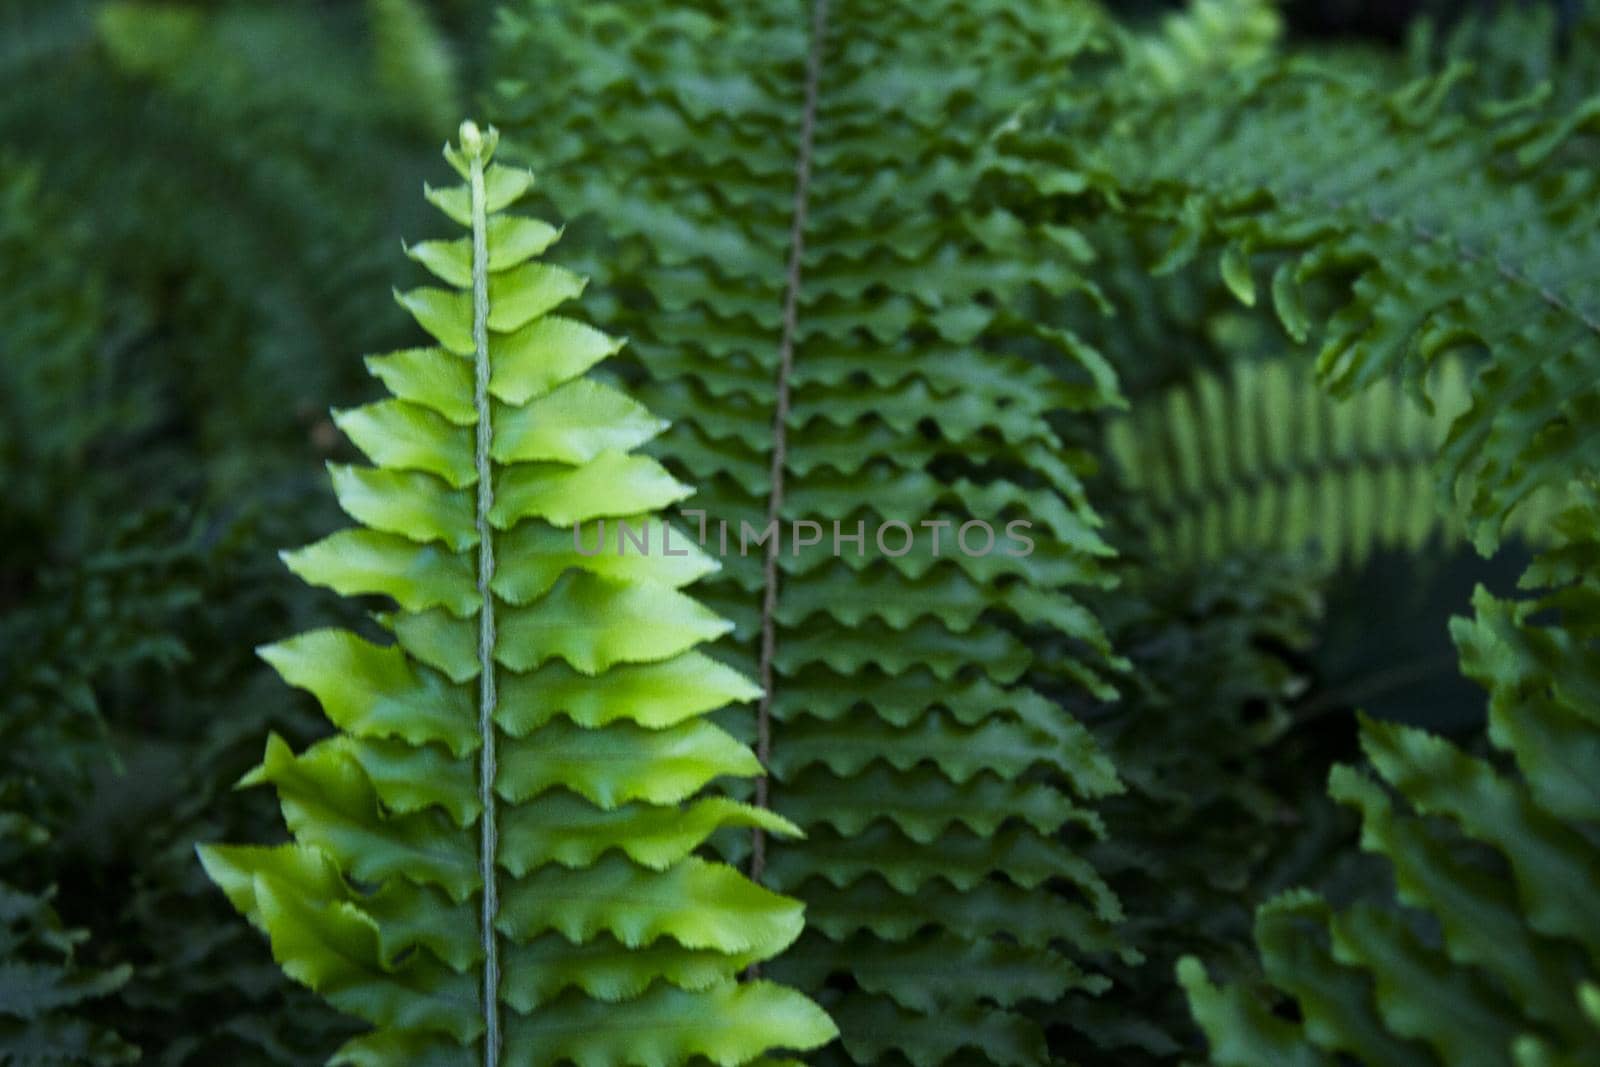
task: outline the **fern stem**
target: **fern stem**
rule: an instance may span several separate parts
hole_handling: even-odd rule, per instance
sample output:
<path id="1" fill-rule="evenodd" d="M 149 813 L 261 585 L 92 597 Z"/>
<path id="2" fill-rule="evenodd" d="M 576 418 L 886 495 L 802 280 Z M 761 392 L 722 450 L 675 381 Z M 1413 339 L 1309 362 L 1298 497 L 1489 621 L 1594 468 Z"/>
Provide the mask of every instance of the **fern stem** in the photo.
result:
<path id="1" fill-rule="evenodd" d="M 496 875 L 497 815 L 494 787 L 497 771 L 497 757 L 494 719 L 497 701 L 494 655 L 497 637 L 492 584 L 495 572 L 495 554 L 489 518 L 494 502 L 490 453 L 492 442 L 488 332 L 489 309 L 486 198 L 482 142 L 475 125 L 463 126 L 463 146 L 469 154 L 472 227 L 473 336 L 475 349 L 476 464 L 477 482 L 476 530 L 479 539 L 478 592 L 481 599 L 479 646 L 480 686 L 479 712 L 480 754 L 479 789 L 481 808 L 480 876 L 483 884 L 481 930 L 484 965 L 485 1067 L 498 1067 L 501 1042 L 498 1002 L 499 967 L 498 942 L 495 927 L 498 910 L 498 891 Z"/>
<path id="2" fill-rule="evenodd" d="M 781 521 L 784 492 L 791 377 L 796 334 L 815 127 L 829 0 L 815 0 L 813 7 L 793 207 L 779 352 L 768 513 L 768 525 Z M 764 772 L 756 781 L 755 804 L 762 809 L 769 807 L 769 778 L 765 772 L 771 753 L 771 714 L 774 684 L 775 624 L 778 590 L 778 564 L 781 536 L 771 537 L 764 562 L 759 681 L 762 693 L 758 707 L 756 752 Z M 765 865 L 765 832 L 759 827 L 753 831 L 750 873 L 753 881 L 762 881 Z"/>

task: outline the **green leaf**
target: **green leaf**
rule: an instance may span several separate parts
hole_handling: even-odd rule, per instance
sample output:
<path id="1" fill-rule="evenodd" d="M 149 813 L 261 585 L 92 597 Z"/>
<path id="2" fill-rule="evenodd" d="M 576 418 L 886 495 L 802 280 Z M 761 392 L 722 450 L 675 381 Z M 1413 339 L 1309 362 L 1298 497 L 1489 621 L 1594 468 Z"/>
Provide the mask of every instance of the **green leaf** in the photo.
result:
<path id="1" fill-rule="evenodd" d="M 408 612 L 421 612 L 439 606 L 462 618 L 475 611 L 480 600 L 467 559 L 433 545 L 419 544 L 398 535 L 360 528 L 342 531 L 306 547 L 280 554 L 291 571 L 310 584 L 324 586 L 346 596 L 378 594 L 390 597 Z"/>
<path id="2" fill-rule="evenodd" d="M 761 771 L 751 752 L 719 728 L 701 720 L 652 731 L 624 722 L 591 731 L 556 720 L 506 746 L 496 788 L 504 799 L 515 802 L 527 801 L 552 788 L 563 787 L 580 794 L 605 812 L 632 801 L 643 800 L 655 805 L 676 805 L 722 775 L 749 777 Z"/>
<path id="3" fill-rule="evenodd" d="M 376 465 L 395 469 L 420 471 L 436 475 L 456 489 L 465 488 L 477 481 L 470 434 L 427 408 L 392 399 L 333 414 L 335 423 Z"/>
<path id="4" fill-rule="evenodd" d="M 831 1040 L 838 1031 L 822 1010 L 799 994 L 769 982 L 719 985 L 699 994 L 658 986 L 640 998 L 612 1007 L 588 999 L 524 1017 L 512 1025 L 511 1037 L 521 1051 L 508 1058 L 508 1067 L 543 1067 L 569 1061 L 581 1067 L 600 1067 L 625 1061 L 676 1067 L 698 1057 L 723 1067 L 737 1067 L 772 1045 L 791 1048 L 817 1047 Z"/>
<path id="5" fill-rule="evenodd" d="M 461 757 L 479 747 L 469 695 L 427 670 L 411 666 L 398 648 L 376 646 L 347 631 L 327 629 L 310 632 L 257 650 L 288 683 L 315 694 L 332 724 L 359 737 L 396 738 L 415 744 L 439 742 Z"/>

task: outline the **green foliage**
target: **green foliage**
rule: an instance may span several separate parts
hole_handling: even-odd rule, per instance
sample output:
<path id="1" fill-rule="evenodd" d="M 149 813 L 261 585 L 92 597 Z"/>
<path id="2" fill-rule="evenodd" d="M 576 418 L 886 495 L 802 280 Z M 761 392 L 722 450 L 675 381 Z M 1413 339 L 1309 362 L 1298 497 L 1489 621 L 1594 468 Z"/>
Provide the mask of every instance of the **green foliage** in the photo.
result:
<path id="1" fill-rule="evenodd" d="M 1560 541 L 1531 567 L 1523 582 L 1539 595 L 1508 602 L 1479 589 L 1474 620 L 1456 619 L 1452 627 L 1466 673 L 1490 691 L 1490 741 L 1515 764 L 1515 772 L 1415 729 L 1365 720 L 1361 732 L 1373 775 L 1348 766 L 1334 769 L 1329 792 L 1362 815 L 1362 846 L 1390 862 L 1400 910 L 1365 904 L 1337 910 L 1313 893 L 1288 893 L 1259 912 L 1255 934 L 1269 982 L 1296 1003 L 1295 1023 L 1241 989 L 1212 987 L 1197 962 L 1187 961 L 1179 971 L 1220 1065 L 1334 1064 L 1341 1053 L 1371 1064 L 1535 1067 L 1585 1062 L 1597 1041 L 1600 939 L 1591 898 L 1600 863 L 1594 832 L 1600 825 L 1600 725 L 1593 696 L 1600 539 L 1600 497 L 1590 486 L 1557 521 Z"/>
<path id="2" fill-rule="evenodd" d="M 138 1056 L 137 1050 L 110 1032 L 74 1015 L 74 1009 L 85 1001 L 106 996 L 121 987 L 130 977 L 126 965 L 104 970 L 90 970 L 74 964 L 74 952 L 86 935 L 83 931 L 65 929 L 49 902 L 49 894 L 32 893 L 0 880 L 0 968 L 0 1062 L 19 1065 L 115 1064 L 133 1062 Z M 17 840 L 28 832 L 19 816 L 0 812 L 0 854 L 12 862 L 17 844 L 37 848 L 45 839 Z"/>
<path id="3" fill-rule="evenodd" d="M 103 278 L 82 265 L 90 247 L 89 234 L 42 194 L 39 167 L 0 155 L 0 319 L 6 359 L 0 361 L 0 473 L 9 489 L 2 536 L 20 544 L 58 503 L 50 498 L 54 483 L 80 473 L 88 464 L 92 448 L 107 435 L 137 422 L 131 403 L 110 398 L 111 384 L 97 366 L 98 350 L 109 328 Z"/>
<path id="4" fill-rule="evenodd" d="M 703 717 L 723 704 L 755 695 L 749 681 L 694 649 L 728 626 L 680 590 L 713 566 L 707 557 L 580 556 L 574 526 L 601 518 L 648 517 L 689 492 L 655 462 L 631 452 L 663 427 L 623 394 L 583 374 L 621 344 L 554 310 L 582 291 L 583 279 L 537 258 L 559 235 L 551 225 L 507 211 L 533 183 L 528 172 L 491 163 L 498 135 L 467 124 L 446 156 L 465 184 L 428 190 L 428 199 L 468 235 L 414 245 L 409 254 L 446 284 L 397 295 L 437 343 L 367 360 L 394 397 L 337 414 L 340 425 L 376 465 L 331 467 L 338 502 L 359 524 L 284 558 L 309 583 L 394 600 L 399 610 L 379 616 L 396 643 L 377 645 L 349 630 L 319 629 L 260 650 L 287 682 L 314 694 L 339 733 L 297 754 L 278 736 L 242 785 L 274 784 L 294 842 L 278 846 L 204 846 L 201 859 L 235 906 L 266 933 L 285 972 L 374 1028 L 344 1045 L 334 1063 L 684 1063 L 699 1055 L 730 1067 L 774 1049 L 806 1049 L 830 1040 L 834 1028 L 812 1003 L 774 983 L 735 983 L 738 971 L 779 951 L 800 933 L 801 906 L 692 854 L 720 826 L 795 832 L 783 818 L 700 792 L 718 777 L 758 772 L 753 755 Z"/>
<path id="5" fill-rule="evenodd" d="M 1600 1042 L 1587 897 L 1593 882 L 1593 518 L 1554 520 L 1548 502 L 1595 461 L 1595 13 L 1570 23 L 1536 4 L 1482 5 L 1396 49 L 1281 37 L 1273 4 L 1210 0 L 1140 23 L 1134 3 L 505 2 L 492 83 L 486 80 L 490 0 L 0 0 L 0 855 L 0 1062 L 313 1063 L 348 1041 L 350 1062 L 482 1062 L 481 830 L 495 811 L 505 1062 L 734 1063 L 827 1026 L 786 981 L 837 1013 L 845 1037 L 821 1061 L 1190 1064 L 1202 1054 L 1176 959 L 1221 1062 L 1576 1064 Z M 595 285 L 590 310 L 634 336 L 624 351 L 585 326 L 540 337 L 575 360 L 492 401 L 498 498 L 549 517 L 496 535 L 500 667 L 486 676 L 478 639 L 476 398 L 470 241 L 411 249 L 446 285 L 405 299 L 443 343 L 371 361 L 394 398 L 326 416 L 368 388 L 349 354 L 407 343 L 388 306 L 394 234 L 422 228 L 414 190 L 466 99 L 490 89 Z M 1365 727 L 1375 772 L 1338 771 L 1337 804 L 1320 793 L 1326 767 L 1357 755 L 1345 700 L 1414 649 L 1436 533 L 1544 540 L 1564 523 L 1566 537 L 1533 575 L 1556 591 L 1516 604 L 1485 597 L 1458 633 L 1467 667 L 1494 695 L 1487 761 L 1464 708 L 1453 747 L 1394 724 Z M 599 557 L 566 547 L 581 504 L 677 487 L 701 486 L 702 552 L 621 558 L 611 512 Z M 576 276 L 512 262 L 555 234 L 501 221 L 484 251 L 551 302 L 576 295 Z M 485 809 L 476 779 L 478 686 L 495 680 L 501 779 L 518 794 Z M 338 467 L 337 489 L 363 525 L 287 555 L 305 587 L 273 555 L 335 525 L 318 469 L 355 445 L 378 467 Z M 933 553 L 924 519 L 990 520 L 1001 542 L 984 559 Z M 359 693 L 360 668 L 430 682 L 428 701 Z M 335 725 L 249 650 L 310 628 L 269 655 L 324 698 Z M 194 842 L 281 840 L 286 820 L 295 844 L 209 852 L 231 894 L 215 892 Z M 1377 648 L 1328 670 L 1337 635 L 1359 625 Z M 1377 629 L 1359 590 L 1402 575 Z M 1006 556 L 1008 520 L 1033 520 L 1034 554 Z M 755 691 L 726 664 L 767 681 L 768 705 L 711 709 Z M 738 542 L 776 516 L 787 544 Z M 679 592 L 693 579 L 729 634 Z M 1309 541 L 1363 574 L 1302 558 Z M 1370 856 L 1342 850 L 1362 815 Z M 612 373 L 674 426 L 622 397 Z M 821 544 L 790 551 L 806 520 Z M 237 921 L 230 894 L 272 937 Z"/>
<path id="6" fill-rule="evenodd" d="M 270 727 L 304 744 L 321 731 L 248 649 L 308 616 L 331 618 L 311 592 L 289 582 L 271 549 L 301 541 L 329 523 L 314 467 L 339 444 L 325 405 L 355 390 L 349 346 L 382 346 L 398 336 L 383 313 L 396 215 L 405 216 L 434 141 L 408 103 L 377 90 L 378 46 L 363 39 L 368 22 L 359 4 L 0 2 L 0 455 L 0 745 L 15 756 L 4 775 L 15 805 L 51 830 L 50 842 L 0 862 L 0 877 L 37 895 L 51 883 L 64 926 L 92 930 L 76 957 L 99 970 L 131 965 L 134 974 L 114 992 L 77 1005 L 76 1016 L 139 1047 L 146 1063 L 306 1064 L 349 1033 L 337 1016 L 281 977 L 267 950 L 207 881 L 192 849 L 196 839 L 258 839 L 275 829 L 269 798 L 227 793 Z"/>
<path id="7" fill-rule="evenodd" d="M 0 478 L 7 487 L 8 505 L 0 521 L 0 539 L 16 547 L 17 562 L 0 572 L 0 673 L 6 713 L 0 721 L 0 747 L 38 762 L 15 759 L 14 773 L 29 777 L 9 783 L 28 794 L 17 799 L 36 809 L 46 803 L 37 786 L 69 792 L 105 754 L 99 744 L 104 729 L 89 678 L 147 660 L 169 660 L 175 652 L 160 631 L 168 613 L 182 605 L 182 592 L 161 589 L 164 577 L 133 531 L 96 530 L 92 502 L 80 499 L 60 507 L 51 495 L 58 484 L 82 474 L 105 439 L 133 420 L 121 406 L 95 403 L 107 385 L 95 367 L 106 313 L 99 278 L 81 276 L 73 261 L 87 252 L 86 233 L 65 223 L 57 205 L 41 195 L 39 171 L 0 160 L 0 353 Z M 81 553 L 81 570 L 64 570 L 54 553 Z M 47 536 L 65 544 L 39 544 Z"/>
<path id="8" fill-rule="evenodd" d="M 1142 512 L 1153 544 L 1163 558 L 1197 564 L 1247 550 L 1311 551 L 1327 562 L 1359 566 L 1377 549 L 1423 550 L 1432 538 L 1459 538 L 1461 529 L 1441 512 L 1431 486 L 1433 464 L 1455 418 L 1469 403 L 1465 366 L 1449 360 L 1433 371 L 1431 414 L 1410 400 L 1391 380 L 1381 380 L 1361 393 L 1340 400 L 1329 396 L 1316 382 L 1307 364 L 1291 357 L 1267 361 L 1239 361 L 1224 375 L 1200 373 L 1187 383 L 1140 400 L 1127 417 L 1110 423 L 1107 444 Z M 1511 531 L 1536 536 L 1549 508 L 1523 507 L 1514 518 Z"/>
<path id="9" fill-rule="evenodd" d="M 1343 829 L 1304 772 L 1319 756 L 1295 716 L 1296 705 L 1315 691 L 1307 657 L 1324 612 L 1317 574 L 1298 561 L 1261 554 L 1223 559 L 1190 572 L 1129 552 L 1126 582 L 1096 602 L 1118 646 L 1132 662 L 1122 700 L 1097 712 L 1092 724 L 1128 787 L 1102 807 L 1110 834 L 1090 855 L 1122 897 L 1129 918 L 1123 932 L 1143 958 L 1110 969 L 1113 985 L 1099 998 L 1072 997 L 1059 1006 L 1059 1015 L 1082 1026 L 1087 1018 L 1102 1035 L 1103 1061 L 1131 1066 L 1175 1063 L 1201 1045 L 1186 1002 L 1171 976 L 1178 957 L 1193 953 L 1228 971 L 1246 970 L 1252 908 L 1288 881 L 1321 874 L 1317 866 Z"/>
<path id="10" fill-rule="evenodd" d="M 448 41 L 440 35 L 426 7 L 417 0 L 367 0 L 376 56 L 378 83 L 387 99 L 395 102 L 416 116 L 430 131 L 445 130 L 460 111 L 461 91 L 457 59 Z"/>
<path id="11" fill-rule="evenodd" d="M 1105 547 L 1080 483 L 1085 457 L 1063 446 L 1044 416 L 1093 410 L 1117 398 L 1100 357 L 1035 311 L 1083 282 L 1061 258 L 1085 251 L 1071 230 L 1028 230 L 984 196 L 989 130 L 1095 39 L 1099 20 L 1082 5 L 1003 6 L 969 2 L 810 5 L 697 2 L 642 16 L 633 5 L 519 3 L 501 27 L 502 114 L 561 211 L 605 249 L 597 275 L 629 332 L 643 395 L 675 422 L 656 450 L 699 487 L 706 543 L 729 545 L 707 595 L 737 626 L 720 651 L 770 681 L 770 720 L 737 724 L 770 755 L 767 803 L 806 830 L 806 841 L 757 847 L 751 867 L 763 881 L 807 901 L 808 932 L 766 971 L 814 992 L 839 1022 L 850 1061 L 1042 1063 L 1047 1057 L 1044 1029 L 1028 1012 L 1073 990 L 1102 990 L 1091 960 L 1116 953 L 1120 905 L 1080 851 L 1102 831 L 1090 804 L 1120 787 L 1088 733 L 1043 693 L 1106 694 L 1107 638 L 1076 597 L 1108 582 Z M 955 545 L 957 527 L 978 518 L 995 526 L 994 552 L 969 558 Z M 1003 527 L 1013 519 L 1033 522 L 1034 553 L 1009 556 Z M 739 543 L 743 523 L 756 535 L 777 518 L 780 543 Z M 790 535 L 807 522 L 821 544 L 799 549 Z M 924 521 L 947 522 L 937 555 Z"/>
<path id="12" fill-rule="evenodd" d="M 1172 228 L 1171 245 L 1158 271 L 1186 264 L 1214 240 L 1223 244 L 1220 272 L 1244 303 L 1258 299 L 1258 274 L 1287 333 L 1298 340 L 1319 333 L 1318 374 L 1340 396 L 1400 373 L 1414 396 L 1426 397 L 1433 371 L 1456 352 L 1475 361 L 1470 406 L 1454 423 L 1440 451 L 1439 479 L 1448 499 L 1457 500 L 1480 549 L 1497 544 L 1509 515 L 1541 489 L 1559 495 L 1574 470 L 1592 468 L 1599 411 L 1600 323 L 1585 258 L 1596 254 L 1584 235 L 1596 230 L 1589 109 L 1545 110 L 1535 102 L 1464 109 L 1444 108 L 1460 69 L 1392 91 L 1358 79 L 1289 62 L 1223 81 L 1205 91 L 1135 99 L 1069 92 L 1060 107 L 1010 140 L 1031 209 L 1054 218 L 1083 209 L 1050 189 L 1093 190 L 1135 219 Z M 1049 179 L 1028 175 L 1042 165 Z"/>
<path id="13" fill-rule="evenodd" d="M 1437 70 L 1442 61 L 1470 64 L 1465 99 L 1476 103 L 1549 95 L 1551 104 L 1564 109 L 1583 105 L 1600 82 L 1600 11 L 1587 4 L 1568 5 L 1569 11 L 1576 8 L 1576 18 L 1564 18 L 1555 4 L 1520 4 L 1502 3 L 1464 12 L 1454 23 L 1442 26 L 1430 19 L 1417 22 L 1408 43 L 1411 76 L 1423 76 Z"/>
<path id="14" fill-rule="evenodd" d="M 219 496 L 257 491 L 265 475 L 282 480 L 328 401 L 356 386 L 334 355 L 350 342 L 378 347 L 393 339 L 369 324 L 383 321 L 381 295 L 392 280 L 377 238 L 409 213 L 400 192 L 423 167 L 411 128 L 417 117 L 378 88 L 377 55 L 366 53 L 356 24 L 319 5 L 230 3 L 210 7 L 136 2 L 38 4 L 10 0 L 0 5 L 0 37 L 28 42 L 0 64 L 0 138 L 40 169 L 45 186 L 74 206 L 74 224 L 93 234 L 94 262 L 127 339 L 103 375 L 139 390 L 122 401 L 138 405 L 144 425 L 160 430 L 129 477 L 186 487 L 201 475 Z M 207 453 L 203 471 L 180 454 L 183 443 Z"/>
<path id="15" fill-rule="evenodd" d="M 1411 539 L 1463 520 L 1484 550 L 1508 532 L 1539 534 L 1553 498 L 1594 467 L 1597 382 L 1591 295 L 1581 288 L 1583 245 L 1562 234 L 1592 229 L 1590 115 L 1579 71 L 1544 42 L 1557 83 L 1511 106 L 1486 105 L 1485 94 L 1515 78 L 1504 68 L 1470 79 L 1462 68 L 1394 90 L 1330 64 L 1279 63 L 1172 95 L 1111 82 L 1114 92 L 1079 79 L 1045 113 L 1008 132 L 1017 207 L 1040 222 L 1133 228 L 1132 246 L 1164 240 L 1165 253 L 1145 259 L 1182 287 L 1202 267 L 1246 305 L 1257 303 L 1259 278 L 1270 277 L 1272 309 L 1293 340 L 1320 348 L 1319 373 L 1344 402 L 1314 398 L 1295 364 L 1250 353 L 1222 359 L 1227 377 L 1177 370 L 1177 387 L 1136 399 L 1134 415 L 1112 430 L 1113 452 L 1143 499 L 1125 508 L 1150 523 L 1161 554 L 1215 559 L 1237 546 L 1298 548 L 1315 538 L 1332 559 Z M 1255 933 L 1270 983 L 1296 1003 L 1257 999 L 1240 986 L 1212 988 L 1198 959 L 1183 966 L 1191 1000 L 1219 1064 L 1382 1063 L 1508 1063 L 1530 1064 L 1583 1059 L 1595 1033 L 1578 1008 L 1581 967 L 1563 994 L 1572 1027 L 1557 1036 L 1542 1027 L 1541 1003 L 1474 977 L 1456 980 L 1452 969 L 1488 958 L 1490 934 L 1464 957 L 1448 924 L 1490 925 L 1486 915 L 1399 919 L 1375 903 L 1334 911 L 1317 896 L 1298 891 L 1262 910 Z M 1381 789 L 1350 785 L 1354 771 L 1339 771 L 1334 795 L 1365 813 L 1369 845 L 1398 864 L 1403 903 L 1456 906 L 1485 878 L 1508 881 L 1493 859 L 1445 862 L 1469 847 L 1443 829 L 1433 794 L 1410 796 L 1427 818 L 1417 835 L 1373 845 Z M 1183 302 L 1136 297 L 1160 318 L 1109 327 L 1188 347 L 1203 366 L 1225 337 L 1202 285 Z M 1395 750 L 1436 756 L 1445 744 L 1399 726 L 1367 725 L 1364 739 L 1382 777 L 1406 795 L 1416 779 L 1396 770 Z M 1518 750 L 1531 794 L 1595 770 L 1530 766 Z M 1424 465 L 1435 465 L 1447 498 L 1444 520 L 1414 489 Z M 1586 832 L 1567 811 L 1541 824 L 1587 847 Z M 1146 380 L 1162 381 L 1128 338 L 1115 346 Z M 1407 410 L 1391 380 L 1398 373 L 1431 410 Z M 1208 963 L 1238 975 L 1233 954 L 1201 941 Z M 1555 880 L 1543 871 L 1515 880 L 1524 900 Z M 1163 948 L 1206 927 L 1188 919 L 1157 938 Z M 1114 749 L 1129 781 L 1138 781 L 1139 755 Z M 1236 904 L 1271 881 L 1238 882 Z M 1432 900 L 1411 896 L 1406 880 L 1423 880 Z M 1160 822 L 1136 817 L 1134 842 Z M 1555 640 L 1572 640 L 1579 606 Z M 1541 1020 L 1530 1032 L 1518 1011 Z M 1196 752 L 1226 751 L 1213 739 Z"/>
<path id="16" fill-rule="evenodd" d="M 100 706 L 90 682 L 101 673 L 170 658 L 174 651 L 161 629 L 167 612 L 184 600 L 131 530 L 121 531 L 76 573 L 57 567 L 27 575 L 0 569 L 0 1064 L 106 1064 L 130 1062 L 138 1053 L 112 1031 L 83 1017 L 83 1004 L 115 993 L 130 977 L 127 965 L 96 968 L 78 958 L 88 932 L 66 927 L 51 902 L 55 891 L 39 873 L 67 797 L 111 757 Z M 99 439 L 121 422 L 122 411 L 92 403 L 98 384 L 92 369 L 104 313 L 100 281 L 80 274 L 85 234 L 64 223 L 56 205 L 41 194 L 38 170 L 0 158 L 0 480 L 7 486 L 8 507 L 0 517 L 0 544 L 22 546 L 39 534 L 51 509 L 51 481 L 76 474 Z M 82 526 L 70 521 L 62 525 L 82 539 Z"/>
<path id="17" fill-rule="evenodd" d="M 274 556 L 260 547 L 304 535 L 303 524 L 331 522 L 315 507 L 302 515 L 248 515 L 182 532 L 166 580 L 189 599 L 181 613 L 159 618 L 165 633 L 183 646 L 183 661 L 169 669 L 93 678 L 119 764 L 96 775 L 88 789 L 75 795 L 49 866 L 61 888 L 58 907 L 77 922 L 93 924 L 95 955 L 133 966 L 133 977 L 113 996 L 95 1004 L 94 1015 L 143 1050 L 142 1062 L 176 1065 L 228 1062 L 295 1065 L 318 1062 L 353 1030 L 349 1023 L 281 975 L 263 940 L 244 924 L 206 876 L 194 852 L 195 840 L 268 839 L 281 834 L 281 819 L 267 796 L 229 788 L 260 755 L 260 738 L 273 729 L 301 743 L 327 730 L 252 653 L 252 647 L 294 626 L 329 622 L 328 608 L 312 602 Z"/>

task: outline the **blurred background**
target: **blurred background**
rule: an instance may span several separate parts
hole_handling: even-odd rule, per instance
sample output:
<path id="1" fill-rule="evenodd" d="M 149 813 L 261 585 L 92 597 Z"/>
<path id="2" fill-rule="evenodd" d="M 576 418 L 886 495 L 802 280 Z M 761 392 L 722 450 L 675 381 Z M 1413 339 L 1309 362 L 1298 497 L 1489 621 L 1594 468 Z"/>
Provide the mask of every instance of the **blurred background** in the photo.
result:
<path id="1" fill-rule="evenodd" d="M 271 840 L 281 833 L 270 795 L 230 791 L 274 728 L 298 747 L 322 729 L 311 708 L 253 657 L 256 644 L 350 615 L 351 605 L 293 581 L 275 555 L 340 525 L 322 463 L 348 451 L 327 412 L 373 396 L 360 356 L 410 344 L 413 331 L 388 294 L 411 275 L 399 241 L 430 233 L 420 184 L 443 177 L 437 148 L 496 78 L 492 0 L 291 0 L 178 3 L 0 0 L 0 554 L 0 957 L 22 961 L 24 987 L 74 974 L 61 997 L 21 1008 L 0 980 L 0 1050 L 26 1011 L 50 1015 L 72 1062 L 144 1061 L 165 1064 L 304 1063 L 319 1059 L 345 1025 L 286 984 L 259 941 L 204 878 L 192 853 L 196 840 Z M 1485 568 L 1457 544 L 1440 540 L 1428 554 L 1382 553 L 1344 566 L 1335 594 L 1322 569 L 1251 602 L 1214 587 L 1217 564 L 1174 576 L 1179 617 L 1218 619 L 1218 638 L 1266 648 L 1296 680 L 1288 711 L 1299 725 L 1300 776 L 1319 788 L 1327 764 L 1352 752 L 1351 705 L 1466 734 L 1476 729 L 1443 625 Z M 1417 27 L 1470 17 L 1486 5 L 1429 0 L 1294 0 L 1283 5 L 1290 41 L 1336 44 L 1401 76 L 1428 47 Z M 1118 362 L 1135 403 L 1193 371 L 1140 365 L 1135 351 Z M 1190 316 L 1230 303 L 1210 291 L 1151 298 Z M 1178 3 L 1118 1 L 1116 15 L 1153 20 Z M 1578 0 L 1552 0 L 1540 26 L 1576 18 Z M 1501 589 L 1522 566 L 1510 552 L 1495 563 Z M 1259 634 L 1279 606 L 1292 618 L 1281 635 Z M 1246 348 L 1264 334 L 1212 332 Z M 1345 831 L 1335 827 L 1307 848 L 1328 848 Z M 1154 665 L 1174 653 L 1158 642 L 1145 652 Z M 1150 619 L 1122 620 L 1135 637 Z"/>

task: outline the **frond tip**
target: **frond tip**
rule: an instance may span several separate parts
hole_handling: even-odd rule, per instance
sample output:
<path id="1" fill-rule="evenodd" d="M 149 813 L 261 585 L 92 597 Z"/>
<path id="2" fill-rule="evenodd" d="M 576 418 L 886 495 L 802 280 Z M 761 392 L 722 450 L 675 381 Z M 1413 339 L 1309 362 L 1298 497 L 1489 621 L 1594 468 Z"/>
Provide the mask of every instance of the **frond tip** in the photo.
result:
<path id="1" fill-rule="evenodd" d="M 738 984 L 737 975 L 799 937 L 802 906 L 694 853 L 726 826 L 796 833 L 789 821 L 726 798 L 698 796 L 718 778 L 759 774 L 755 757 L 705 716 L 754 692 L 750 683 L 695 650 L 728 626 L 681 590 L 702 569 L 658 556 L 621 559 L 572 552 L 572 525 L 594 518 L 643 518 L 686 493 L 655 461 L 630 452 L 662 427 L 636 404 L 583 375 L 620 345 L 556 309 L 582 290 L 582 278 L 534 259 L 560 235 L 552 226 L 507 211 L 534 184 L 531 174 L 493 162 L 499 133 L 467 121 L 444 156 L 464 182 L 426 195 L 466 236 L 414 246 L 409 253 L 444 284 L 397 295 L 437 343 L 368 360 L 394 396 L 340 416 L 340 424 L 373 465 L 334 468 L 335 495 L 358 525 L 284 558 L 310 584 L 392 600 L 386 645 L 340 630 L 314 631 L 261 650 L 286 681 L 314 695 L 338 733 L 298 754 L 276 736 L 244 785 L 274 785 L 293 841 L 281 846 L 202 845 L 201 862 L 238 910 L 267 935 L 284 971 L 373 1028 L 345 1045 L 332 1062 L 355 1065 L 679 1065 L 697 1057 L 734 1067 L 776 1051 L 814 1049 L 836 1035 L 830 1019 L 804 996 L 772 983 Z"/>

